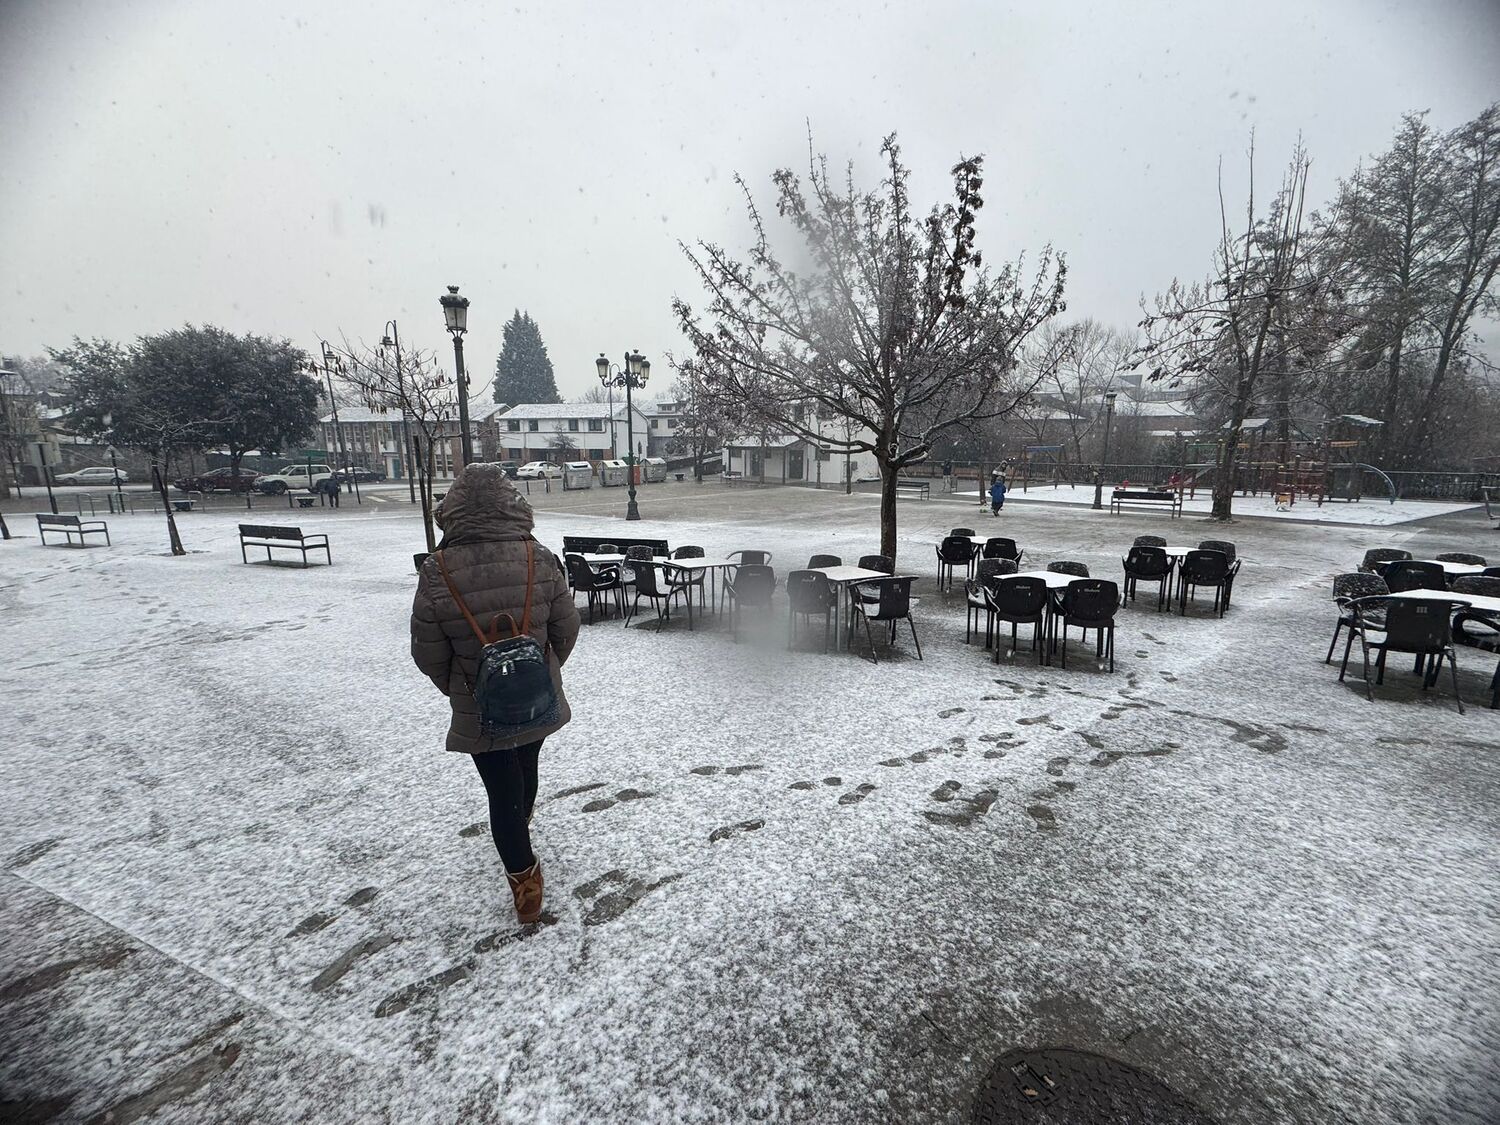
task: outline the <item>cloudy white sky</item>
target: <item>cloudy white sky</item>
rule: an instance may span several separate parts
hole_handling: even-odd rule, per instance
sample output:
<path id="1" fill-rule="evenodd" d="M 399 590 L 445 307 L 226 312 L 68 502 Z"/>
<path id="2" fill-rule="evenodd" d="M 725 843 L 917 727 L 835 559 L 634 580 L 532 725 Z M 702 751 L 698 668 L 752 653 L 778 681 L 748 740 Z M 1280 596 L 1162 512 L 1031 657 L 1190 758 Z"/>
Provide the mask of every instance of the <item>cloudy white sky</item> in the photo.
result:
<path id="1" fill-rule="evenodd" d="M 742 171 L 765 200 L 774 167 L 805 164 L 808 122 L 820 149 L 874 177 L 881 135 L 899 132 L 920 200 L 936 200 L 955 156 L 981 151 L 989 162 L 981 245 L 993 259 L 1052 242 L 1070 258 L 1069 314 L 1133 324 L 1141 294 L 1202 271 L 1216 231 L 1215 174 L 1222 155 L 1231 187 L 1243 185 L 1243 154 L 1253 126 L 1267 186 L 1300 130 L 1313 155 L 1318 195 L 1388 140 L 1403 110 L 1428 109 L 1439 126 L 1457 125 L 1500 96 L 1500 4 L 1490 0 L 1191 3 L 685 2 L 501 4 L 256 0 L 0 0 L 0 353 L 34 354 L 75 334 L 127 338 L 190 321 L 283 336 L 312 349 L 320 337 L 377 339 L 387 318 L 398 318 L 405 341 L 446 350 L 437 296 L 452 283 L 472 299 L 468 358 L 477 378 L 491 371 L 504 320 L 519 306 L 539 320 L 565 395 L 593 382 L 593 356 L 638 347 L 655 360 L 682 346 L 668 308 L 672 294 L 697 292 L 677 241 L 704 238 L 745 246 L 745 224 L 731 175 Z"/>

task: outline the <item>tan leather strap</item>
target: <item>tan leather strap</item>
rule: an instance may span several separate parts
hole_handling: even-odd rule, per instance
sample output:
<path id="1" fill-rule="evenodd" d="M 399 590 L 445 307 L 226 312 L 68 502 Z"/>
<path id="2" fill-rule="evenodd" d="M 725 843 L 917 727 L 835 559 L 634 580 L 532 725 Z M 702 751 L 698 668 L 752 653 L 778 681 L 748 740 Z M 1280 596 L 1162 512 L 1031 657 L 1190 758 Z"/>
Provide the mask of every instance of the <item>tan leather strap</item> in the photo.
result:
<path id="1" fill-rule="evenodd" d="M 528 567 L 526 593 L 522 623 L 518 630 L 513 614 L 501 613 L 494 616 L 492 628 L 493 638 L 482 630 L 456 587 L 446 566 L 442 550 L 434 553 L 447 588 L 481 645 L 489 645 L 500 639 L 498 625 L 501 616 L 510 620 L 512 638 L 529 633 L 529 621 L 534 581 L 534 541 L 528 537 L 526 544 Z"/>

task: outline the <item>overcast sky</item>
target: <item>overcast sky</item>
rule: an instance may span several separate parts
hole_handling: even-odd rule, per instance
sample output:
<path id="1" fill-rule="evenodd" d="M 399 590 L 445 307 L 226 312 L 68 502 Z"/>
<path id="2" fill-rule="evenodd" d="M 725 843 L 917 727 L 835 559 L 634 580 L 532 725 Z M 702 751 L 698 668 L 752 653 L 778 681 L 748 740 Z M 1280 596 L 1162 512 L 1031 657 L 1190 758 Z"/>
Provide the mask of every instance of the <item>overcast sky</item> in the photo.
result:
<path id="1" fill-rule="evenodd" d="M 850 158 L 873 186 L 881 136 L 898 131 L 924 207 L 946 191 L 946 172 L 959 154 L 985 153 L 988 179 L 979 243 L 992 260 L 1051 242 L 1070 259 L 1069 314 L 1133 325 L 1140 295 L 1204 272 L 1216 232 L 1215 174 L 1222 155 L 1231 189 L 1241 189 L 1248 133 L 1255 127 L 1263 185 L 1269 189 L 1300 130 L 1313 156 L 1316 196 L 1389 140 L 1403 110 L 1428 109 L 1441 128 L 1464 122 L 1500 95 L 1500 3 L 1490 0 L 1203 3 L 953 3 L 685 2 L 498 4 L 255 0 L 0 0 L 0 354 L 34 354 L 78 335 L 125 339 L 192 321 L 286 337 L 312 350 L 320 337 L 378 339 L 387 318 L 398 318 L 404 341 L 449 351 L 436 298 L 451 283 L 472 299 L 467 356 L 475 378 L 488 378 L 511 310 L 525 307 L 539 322 L 565 396 L 593 384 L 593 356 L 638 347 L 655 361 L 661 392 L 671 380 L 663 356 L 682 347 L 668 302 L 698 292 L 677 242 L 703 238 L 747 246 L 743 210 L 730 177 L 741 171 L 766 203 L 774 167 L 806 164 L 806 128 L 836 163 Z"/>

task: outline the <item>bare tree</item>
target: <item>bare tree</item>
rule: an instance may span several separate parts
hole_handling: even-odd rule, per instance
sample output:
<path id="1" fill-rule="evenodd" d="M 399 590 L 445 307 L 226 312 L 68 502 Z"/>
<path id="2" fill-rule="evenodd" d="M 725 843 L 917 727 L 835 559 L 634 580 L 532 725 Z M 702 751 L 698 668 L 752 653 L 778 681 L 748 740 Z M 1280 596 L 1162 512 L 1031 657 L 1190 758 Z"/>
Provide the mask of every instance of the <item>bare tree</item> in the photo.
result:
<path id="1" fill-rule="evenodd" d="M 454 382 L 439 366 L 433 352 L 415 349 L 402 352 L 399 367 L 385 349 L 352 344 L 346 339 L 342 350 L 347 360 L 341 379 L 358 400 L 369 409 L 407 420 L 414 430 L 413 441 L 421 447 L 402 459 L 414 462 L 428 551 L 437 550 L 433 520 L 433 484 L 436 474 L 436 445 L 450 436 L 457 413 Z"/>
<path id="2" fill-rule="evenodd" d="M 975 247 L 977 213 L 982 205 L 982 157 L 963 158 L 952 169 L 954 199 L 923 216 L 913 210 L 899 147 L 892 135 L 880 146 L 886 173 L 878 191 L 857 191 L 851 167 L 837 185 L 824 158 L 810 157 L 807 189 L 790 169 L 774 173 L 778 212 L 802 240 L 796 265 L 782 259 L 772 245 L 764 219 L 743 179 L 737 176 L 755 236 L 745 261 L 708 242 L 683 247 L 708 295 L 702 313 L 678 297 L 673 310 L 715 394 L 755 415 L 767 430 L 849 452 L 872 452 L 881 470 L 881 553 L 896 555 L 896 485 L 901 469 L 926 458 L 941 434 L 960 425 L 1007 414 L 1028 388 L 1018 374 L 1018 354 L 1031 333 L 1063 308 L 1064 260 L 1046 247 L 1030 282 L 1020 261 L 991 272 Z M 843 433 L 822 423 L 843 419 Z"/>
<path id="3" fill-rule="evenodd" d="M 580 403 L 603 404 L 611 401 L 608 391 L 602 386 L 592 386 L 570 401 Z"/>
<path id="4" fill-rule="evenodd" d="M 1184 286 L 1176 280 L 1140 323 L 1147 339 L 1130 362 L 1132 368 L 1145 366 L 1148 379 L 1188 383 L 1199 399 L 1215 398 L 1227 416 L 1216 464 L 1212 512 L 1214 519 L 1232 519 L 1232 497 L 1236 487 L 1237 453 L 1244 423 L 1260 392 L 1262 377 L 1286 364 L 1302 370 L 1329 351 L 1334 316 L 1320 303 L 1326 283 L 1317 266 L 1321 256 L 1303 240 L 1309 159 L 1301 144 L 1295 149 L 1278 192 L 1263 217 L 1256 215 L 1253 138 L 1249 156 L 1250 180 L 1243 233 L 1234 234 L 1220 186 L 1221 228 L 1213 275 L 1205 281 Z"/>
<path id="5" fill-rule="evenodd" d="M 713 394 L 700 362 L 692 359 L 680 361 L 668 356 L 678 374 L 672 390 L 673 398 L 681 404 L 678 430 L 669 443 L 674 452 L 687 452 L 694 458 L 694 479 L 701 482 L 703 462 L 711 450 L 721 448 L 730 428 L 731 409 Z"/>

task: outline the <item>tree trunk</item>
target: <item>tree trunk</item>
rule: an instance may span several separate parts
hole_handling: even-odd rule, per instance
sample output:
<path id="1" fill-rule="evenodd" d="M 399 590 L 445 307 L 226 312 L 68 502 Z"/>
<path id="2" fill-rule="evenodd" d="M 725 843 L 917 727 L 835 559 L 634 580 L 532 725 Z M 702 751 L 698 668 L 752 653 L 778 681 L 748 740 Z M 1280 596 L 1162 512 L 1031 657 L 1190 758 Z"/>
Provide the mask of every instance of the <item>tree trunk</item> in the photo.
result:
<path id="1" fill-rule="evenodd" d="M 231 495 L 235 493 L 241 463 L 245 451 L 230 449 L 230 456 L 231 480 Z"/>
<path id="2" fill-rule="evenodd" d="M 881 542 L 880 553 L 891 559 L 894 564 L 896 556 L 897 522 L 896 490 L 898 481 L 896 467 L 887 460 L 879 458 L 877 453 L 877 459 L 881 472 L 881 499 L 880 508 Z"/>
<path id="3" fill-rule="evenodd" d="M 174 511 L 168 492 L 160 463 L 153 458 L 152 471 L 154 484 L 163 505 L 168 527 L 170 548 L 172 556 L 182 556 L 187 553 L 182 543 L 175 521 Z"/>

